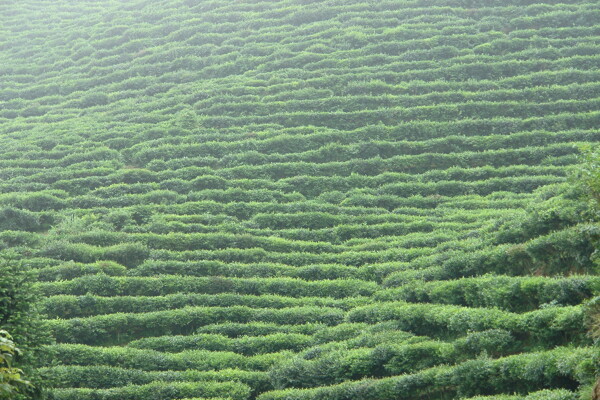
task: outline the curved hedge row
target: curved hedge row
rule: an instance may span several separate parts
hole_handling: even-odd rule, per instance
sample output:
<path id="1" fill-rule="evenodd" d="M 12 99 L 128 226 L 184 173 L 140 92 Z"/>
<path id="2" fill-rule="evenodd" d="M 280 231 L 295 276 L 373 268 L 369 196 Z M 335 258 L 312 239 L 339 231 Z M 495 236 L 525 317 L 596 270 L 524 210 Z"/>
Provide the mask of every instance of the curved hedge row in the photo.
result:
<path id="1" fill-rule="evenodd" d="M 293 297 L 309 297 L 313 296 L 339 298 L 358 296 L 367 296 L 373 294 L 378 288 L 377 284 L 355 279 L 341 279 L 317 281 L 307 281 L 291 278 L 224 278 L 216 276 L 212 277 L 186 277 L 182 276 L 130 277 L 110 276 L 101 274 L 85 276 L 68 281 L 40 283 L 37 288 L 46 296 L 66 294 L 71 295 L 80 295 L 90 294 L 104 296 L 137 296 L 141 295 L 158 296 L 179 293 L 203 293 L 207 294 L 228 293 L 234 293 L 254 295 L 271 294 Z"/>
<path id="2" fill-rule="evenodd" d="M 120 313 L 64 320 L 48 320 L 49 327 L 58 341 L 67 343 L 106 344 L 122 344 L 132 340 L 147 336 L 158 336 L 172 334 L 190 334 L 203 326 L 220 322 L 269 322 L 291 324 L 304 324 L 314 322 L 320 322 L 331 325 L 342 322 L 344 318 L 344 312 L 337 308 L 317 307 L 296 307 L 277 309 L 259 309 L 240 306 L 231 307 L 187 307 L 176 310 L 159 311 L 143 313 Z"/>
<path id="3" fill-rule="evenodd" d="M 116 296 L 112 297 L 96 296 L 86 293 L 86 295 L 79 296 L 67 295 L 59 295 L 48 297 L 40 302 L 40 311 L 49 318 L 76 318 L 115 313 L 138 313 L 181 308 L 191 306 L 224 307 L 243 306 L 253 308 L 269 308 L 276 309 L 309 306 L 336 308 L 347 310 L 357 306 L 367 304 L 369 298 L 357 296 L 339 299 L 324 297 L 289 297 L 274 295 L 245 295 L 229 293 L 212 295 L 208 294 L 180 293 L 162 296 Z"/>
<path id="4" fill-rule="evenodd" d="M 469 400 L 521 400 L 519 399 L 528 400 L 577 400 L 578 396 L 577 394 L 568 390 L 560 389 L 554 390 L 544 390 L 536 392 L 531 393 L 525 396 L 511 395 L 506 395 L 478 396 L 467 399 Z"/>
<path id="5" fill-rule="evenodd" d="M 591 366 L 583 360 L 593 358 L 593 348 L 558 348 L 547 352 L 514 355 L 496 360 L 488 359 L 471 360 L 455 366 L 445 366 L 422 370 L 421 372 L 376 380 L 370 379 L 311 389 L 291 389 L 269 392 L 258 396 L 259 400 L 292 400 L 325 399 L 332 400 L 371 399 L 375 400 L 398 399 L 412 399 L 424 396 L 437 396 L 448 394 L 455 396 L 466 397 L 482 394 L 490 394 L 508 392 L 526 393 L 560 386 L 576 387 L 578 382 L 586 382 L 589 377 Z"/>
<path id="6" fill-rule="evenodd" d="M 308 335 L 289 333 L 276 333 L 263 336 L 253 336 L 231 339 L 221 335 L 201 334 L 197 335 L 177 336 L 163 336 L 136 340 L 128 343 L 128 347 L 157 350 L 163 352 L 178 352 L 195 349 L 202 349 L 214 351 L 230 351 L 246 355 L 263 354 L 287 350 L 297 352 L 313 344 L 313 339 Z"/>
<path id="7" fill-rule="evenodd" d="M 66 365 L 93 366 L 93 365 L 114 366 L 129 369 L 137 369 L 147 371 L 184 371 L 188 370 L 209 371 L 224 369 L 240 369 L 258 371 L 265 371 L 274 364 L 285 359 L 289 353 L 285 352 L 264 354 L 248 357 L 230 352 L 214 352 L 201 350 L 176 353 L 165 353 L 149 350 L 145 350 L 123 347 L 109 347 L 89 346 L 77 344 L 58 344 L 50 346 L 50 350 Z"/>
<path id="8" fill-rule="evenodd" d="M 151 398 L 158 400 L 166 400 L 174 398 L 180 398 L 194 396 L 202 396 L 208 399 L 215 399 L 218 397 L 227 396 L 227 398 L 235 400 L 243 400 L 247 399 L 250 393 L 250 389 L 247 385 L 237 382 L 174 382 L 170 383 L 160 382 L 154 382 L 146 385 L 128 385 L 117 388 L 105 389 L 72 388 L 66 389 L 56 389 L 52 390 L 52 395 L 58 400 L 138 400 Z"/>
<path id="9" fill-rule="evenodd" d="M 376 292 L 374 297 L 380 301 L 392 301 L 399 300 L 417 303 L 426 303 L 449 304 L 471 307 L 496 307 L 509 311 L 520 312 L 534 310 L 544 305 L 577 305 L 592 297 L 599 291 L 600 279 L 594 276 L 579 276 L 567 278 L 519 277 L 497 276 L 495 275 L 447 281 L 424 282 L 417 286 L 412 284 L 393 289 L 388 289 Z"/>
<path id="10" fill-rule="evenodd" d="M 240 382 L 250 386 L 253 392 L 257 390 L 263 391 L 271 386 L 266 372 L 240 370 L 236 369 L 228 369 L 216 371 L 196 371 L 192 370 L 180 371 L 147 371 L 135 369 L 127 369 L 111 366 L 83 366 L 70 365 L 66 366 L 43 367 L 39 370 L 48 378 L 57 383 L 56 387 L 65 388 L 78 388 L 105 389 L 131 385 L 146 385 L 157 381 L 165 383 L 176 382 L 204 382 L 208 383 L 219 382 Z"/>
<path id="11" fill-rule="evenodd" d="M 372 323 L 393 320 L 399 325 L 399 329 L 417 334 L 439 337 L 451 337 L 465 334 L 471 331 L 481 331 L 491 329 L 505 329 L 512 332 L 523 340 L 529 338 L 557 345 L 564 344 L 564 341 L 579 341 L 588 342 L 585 338 L 584 312 L 581 306 L 548 308 L 520 314 L 511 313 L 497 309 L 481 308 L 472 308 L 446 305 L 424 304 L 390 303 L 381 303 L 367 306 L 355 308 L 348 313 L 347 318 L 348 322 L 363 322 Z"/>

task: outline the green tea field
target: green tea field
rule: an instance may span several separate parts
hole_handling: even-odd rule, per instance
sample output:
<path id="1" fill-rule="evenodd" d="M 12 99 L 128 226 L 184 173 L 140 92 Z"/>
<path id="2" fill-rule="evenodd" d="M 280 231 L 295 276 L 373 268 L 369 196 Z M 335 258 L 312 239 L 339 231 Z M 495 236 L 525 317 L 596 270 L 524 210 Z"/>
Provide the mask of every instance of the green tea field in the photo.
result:
<path id="1" fill-rule="evenodd" d="M 53 338 L 39 373 L 47 377 L 50 397 L 57 400 L 563 400 L 588 399 L 600 367 L 600 351 L 587 333 L 587 304 L 600 293 L 600 280 L 593 245 L 600 235 L 598 225 L 590 222 L 575 192 L 572 174 L 581 161 L 580 148 L 600 143 L 600 3 L 592 0 L 21 0 L 0 2 L 0 249 L 18 256 L 35 273 L 41 313 Z"/>

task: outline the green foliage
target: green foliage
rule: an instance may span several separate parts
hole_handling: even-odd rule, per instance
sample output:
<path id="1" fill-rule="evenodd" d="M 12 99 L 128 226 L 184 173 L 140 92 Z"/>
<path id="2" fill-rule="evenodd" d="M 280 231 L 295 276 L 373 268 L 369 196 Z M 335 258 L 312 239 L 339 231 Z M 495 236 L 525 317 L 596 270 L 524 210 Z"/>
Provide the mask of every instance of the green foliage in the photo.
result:
<path id="1" fill-rule="evenodd" d="M 121 343 L 147 336 L 157 336 L 171 334 L 190 334 L 204 325 L 222 322 L 248 322 L 253 321 L 294 324 L 302 324 L 320 322 L 332 325 L 343 321 L 343 312 L 338 309 L 323 307 L 292 307 L 280 309 L 255 309 L 243 306 L 232 307 L 186 307 L 175 310 L 159 311 L 144 313 L 118 313 L 82 318 L 75 318 L 67 320 L 52 320 L 48 322 L 57 340 L 66 343 Z"/>
<path id="2" fill-rule="evenodd" d="M 582 341 L 585 333 L 584 324 L 584 313 L 581 306 L 569 307 L 551 307 L 522 314 L 510 313 L 496 309 L 460 307 L 456 306 L 421 304 L 391 303 L 383 303 L 355 308 L 348 313 L 348 320 L 352 322 L 366 322 L 371 323 L 385 321 L 397 321 L 399 329 L 421 335 L 438 336 L 444 338 L 467 334 L 471 331 L 480 331 L 492 329 L 501 329 L 510 331 L 520 336 L 525 335 L 532 340 L 536 340 L 547 344 L 551 343 L 560 344 L 567 336 L 569 341 Z"/>
<path id="3" fill-rule="evenodd" d="M 483 358 L 448 367 L 444 366 L 426 369 L 414 374 L 401 375 L 396 377 L 349 382 L 312 389 L 289 389 L 269 392 L 257 397 L 261 400 L 293 399 L 298 400 L 327 398 L 332 400 L 341 399 L 409 399 L 421 396 L 436 396 L 449 395 L 464 398 L 474 396 L 506 392 L 523 394 L 558 385 L 576 385 L 576 379 L 587 380 L 590 376 L 579 376 L 577 370 L 580 357 L 590 357 L 594 350 L 590 348 L 578 349 L 558 348 L 548 352 L 517 355 L 495 360 Z M 540 393 L 551 395 L 552 391 Z M 569 393 L 563 391 L 559 396 Z M 536 398 L 537 394 L 532 394 L 532 398 Z"/>
<path id="4" fill-rule="evenodd" d="M 243 400 L 247 399 L 251 389 L 248 386 L 238 382 L 176 382 L 170 383 L 156 382 L 145 385 L 128 385 L 117 388 L 107 389 L 55 389 L 53 393 L 56 399 L 63 400 L 86 400 L 90 399 L 113 400 L 133 400 L 149 398 L 160 400 L 168 400 L 174 398 L 195 397 L 206 396 L 211 399 L 225 395 L 232 400 Z"/>
<path id="5" fill-rule="evenodd" d="M 44 227 L 42 220 L 48 220 L 38 214 L 10 207 L 4 207 L 0 212 L 0 230 L 29 231 L 38 231 L 43 229 Z"/>
<path id="6" fill-rule="evenodd" d="M 13 367 L 13 360 L 20 354 L 20 350 L 15 345 L 10 335 L 5 330 L 0 330 L 0 399 L 10 399 L 22 394 L 30 389 L 31 383 L 22 376 L 23 371 L 21 369 Z"/>
<path id="7" fill-rule="evenodd" d="M 600 147 L 596 146 L 595 147 L 587 146 L 583 148 L 583 164 L 579 170 L 578 169 L 579 175 L 578 176 L 584 188 L 589 196 L 596 204 L 600 203 Z"/>
<path id="8" fill-rule="evenodd" d="M 183 129 L 188 130 L 193 130 L 199 128 L 199 123 L 198 118 L 194 110 L 189 108 L 185 108 L 177 113 L 176 118 L 176 126 Z"/>
<path id="9" fill-rule="evenodd" d="M 66 261 L 73 261 L 83 263 L 93 263 L 103 259 L 115 261 L 127 267 L 134 267 L 142 263 L 149 256 L 149 251 L 147 247 L 139 243 L 127 243 L 104 247 L 94 246 L 82 243 L 73 243 L 65 241 L 56 240 L 47 244 L 40 254 L 44 256 Z"/>
<path id="10" fill-rule="evenodd" d="M 0 260 L 0 324 L 3 329 L 10 331 L 15 340 L 24 351 L 31 354 L 31 350 L 46 342 L 45 326 L 38 318 L 36 304 L 39 294 L 34 285 L 35 275 L 24 263 L 16 259 L 16 254 L 2 254 Z"/>
<path id="11" fill-rule="evenodd" d="M 534 310 L 544 305 L 575 305 L 593 297 L 598 290 L 600 281 L 597 277 L 583 275 L 566 278 L 532 277 L 511 277 L 491 274 L 479 277 L 465 278 L 454 280 L 425 282 L 417 286 L 409 284 L 396 288 L 379 291 L 375 295 L 377 299 L 386 301 L 401 300 L 416 303 L 425 303 L 450 304 L 473 307 L 495 307 L 510 311 L 524 312 Z"/>
<path id="12" fill-rule="evenodd" d="M 40 360 L 45 356 L 46 352 L 41 350 L 41 346 L 48 344 L 50 340 L 46 324 L 41 321 L 36 305 L 39 295 L 34 286 L 35 277 L 31 270 L 20 261 L 16 259 L 14 254 L 1 254 L 0 263 L 0 329 L 0 390 L 0 398 L 13 399 L 16 393 L 22 394 L 28 398 L 38 398 L 42 395 L 41 380 L 38 374 L 33 371 L 33 367 L 39 364 Z M 19 346 L 18 350 L 15 343 Z M 26 381 L 23 375 L 27 377 Z"/>
<path id="13" fill-rule="evenodd" d="M 104 251 L 103 257 L 116 262 L 127 267 L 132 268 L 137 266 L 143 262 L 149 255 L 149 251 L 147 247 L 139 243 L 126 243 L 128 244 L 123 244 L 107 247 Z"/>
<path id="14" fill-rule="evenodd" d="M 536 392 L 531 393 L 525 396 L 512 395 L 503 395 L 481 396 L 472 397 L 467 400 L 517 400 L 521 399 L 528 400 L 574 400 L 578 399 L 577 394 L 568 390 L 560 389 L 551 390 L 547 389 Z"/>
<path id="15" fill-rule="evenodd" d="M 453 399 L 571 399 L 588 391 L 599 371 L 597 349 L 589 347 L 598 335 L 598 128 L 600 124 L 599 9 L 593 0 L 384 0 L 188 1 L 21 1 L 1 5 L 0 54 L 2 65 L 0 100 L 0 248 L 13 250 L 16 259 L 0 266 L 0 303 L 0 328 L 10 332 L 24 352 L 15 365 L 39 388 L 33 359 L 45 364 L 36 372 L 49 377 L 50 397 L 58 399 L 320 400 Z M 47 330 L 58 341 L 47 358 L 38 357 Z M 48 325 L 38 325 L 38 307 Z"/>

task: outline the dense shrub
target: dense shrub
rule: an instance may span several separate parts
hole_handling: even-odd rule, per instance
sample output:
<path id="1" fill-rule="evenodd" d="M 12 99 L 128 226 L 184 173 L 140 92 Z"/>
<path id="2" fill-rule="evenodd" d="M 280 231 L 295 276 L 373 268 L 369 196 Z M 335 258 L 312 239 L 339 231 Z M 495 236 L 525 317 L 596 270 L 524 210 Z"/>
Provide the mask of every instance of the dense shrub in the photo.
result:
<path id="1" fill-rule="evenodd" d="M 225 395 L 234 400 L 242 400 L 246 399 L 250 392 L 250 388 L 246 385 L 238 382 L 176 382 L 170 383 L 160 382 L 156 382 L 145 385 L 128 385 L 117 388 L 109 389 L 78 389 L 74 388 L 68 389 L 56 389 L 52 392 L 55 398 L 62 400 L 86 400 L 90 399 L 113 400 L 134 400 L 151 398 L 159 400 L 166 400 L 171 399 L 175 396 L 178 398 L 204 396 L 211 398 Z"/>
<path id="2" fill-rule="evenodd" d="M 407 285 L 394 289 L 389 289 L 377 292 L 375 297 L 381 300 L 402 300 L 415 303 L 426 302 L 457 305 L 473 307 L 496 307 L 511 311 L 521 312 L 536 309 L 545 304 L 562 305 L 576 305 L 591 297 L 598 291 L 600 280 L 592 276 L 580 276 L 568 278 L 519 277 L 491 276 L 464 278 L 457 280 L 428 282 L 418 285 Z"/>
<path id="3" fill-rule="evenodd" d="M 124 266 L 131 268 L 135 267 L 143 262 L 149 255 L 149 251 L 147 247 L 139 243 L 129 243 L 125 244 L 117 245 L 106 248 L 103 255 L 104 258 L 115 261 Z"/>
<path id="4" fill-rule="evenodd" d="M 347 319 L 351 322 L 377 322 L 393 320 L 399 324 L 400 329 L 417 334 L 444 337 L 450 337 L 467 333 L 471 331 L 480 331 L 492 329 L 500 329 L 507 330 L 521 337 L 525 335 L 530 338 L 545 343 L 563 344 L 565 339 L 575 341 L 585 341 L 584 312 L 580 306 L 547 308 L 522 314 L 516 314 L 495 309 L 477 308 L 471 308 L 443 305 L 392 303 L 381 303 L 379 304 L 356 308 L 349 312 Z"/>
<path id="5" fill-rule="evenodd" d="M 105 296 L 165 295 L 179 293 L 200 293 L 213 294 L 230 292 L 253 295 L 273 294 L 292 297 L 308 297 L 312 296 L 338 298 L 357 296 L 365 296 L 373 294 L 377 288 L 377 284 L 353 279 L 345 279 L 314 281 L 307 281 L 291 278 L 247 278 L 195 277 L 186 277 L 174 275 L 168 275 L 153 277 L 111 277 L 104 275 L 85 276 L 67 281 L 42 283 L 39 287 L 44 294 L 49 295 L 60 294 L 83 295 L 87 293 Z"/>
<path id="6" fill-rule="evenodd" d="M 409 399 L 424 395 L 435 396 L 446 394 L 463 397 L 509 392 L 526 393 L 558 386 L 576 387 L 578 380 L 584 382 L 590 377 L 580 367 L 586 363 L 580 360 L 589 356 L 591 348 L 572 349 L 568 348 L 559 348 L 546 352 L 517 355 L 495 360 L 489 359 L 481 359 L 469 361 L 450 367 L 443 366 L 424 370 L 415 374 L 409 374 L 388 378 L 346 382 L 337 385 L 311 389 L 291 389 L 269 392 L 259 396 L 260 400 L 292 399 L 296 400 L 313 399 L 371 399 L 375 400 L 396 399 Z"/>
<path id="7" fill-rule="evenodd" d="M 11 207 L 6 207 L 0 210 L 0 230 L 13 230 L 34 231 L 38 231 L 44 228 L 40 215 L 35 213 L 30 212 Z"/>
<path id="8" fill-rule="evenodd" d="M 147 336 L 156 336 L 172 334 L 190 334 L 202 326 L 219 322 L 246 322 L 255 321 L 294 324 L 304 324 L 314 322 L 320 322 L 333 325 L 342 321 L 344 313 L 338 309 L 322 307 L 294 307 L 279 309 L 256 309 L 240 306 L 232 307 L 188 307 L 176 310 L 158 311 L 147 313 L 119 313 L 83 318 L 75 318 L 67 320 L 50 320 L 49 325 L 58 341 L 69 343 L 84 343 L 88 344 L 111 343 L 121 343 Z"/>
<path id="9" fill-rule="evenodd" d="M 113 347 L 90 346 L 74 344 L 57 344 L 49 348 L 67 365 L 89 366 L 94 365 L 106 365 L 129 369 L 137 369 L 147 371 L 184 371 L 188 370 L 209 371 L 224 369 L 239 369 L 259 371 L 265 371 L 276 363 L 281 361 L 291 354 L 286 352 L 263 354 L 249 357 L 229 352 L 216 352 L 201 350 L 193 350 L 176 353 L 163 353 L 151 350 L 129 348 L 121 346 Z"/>
<path id="10" fill-rule="evenodd" d="M 34 369 L 48 353 L 42 347 L 49 343 L 50 339 L 46 324 L 41 319 L 36 304 L 39 298 L 39 292 L 35 289 L 34 282 L 35 276 L 31 269 L 16 258 L 15 254 L 0 254 L 0 397 L 13 398 L 24 396 L 33 398 L 38 397 L 44 392 L 39 374 Z"/>

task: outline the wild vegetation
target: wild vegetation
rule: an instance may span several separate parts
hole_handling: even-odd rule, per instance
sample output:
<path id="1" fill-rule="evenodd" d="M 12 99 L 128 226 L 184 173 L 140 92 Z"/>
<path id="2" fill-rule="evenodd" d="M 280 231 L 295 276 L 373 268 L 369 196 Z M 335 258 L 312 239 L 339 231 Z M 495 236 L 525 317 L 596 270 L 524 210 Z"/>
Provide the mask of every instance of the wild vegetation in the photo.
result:
<path id="1" fill-rule="evenodd" d="M 402 399 L 541 400 L 589 399 L 600 368 L 598 353 L 600 278 L 598 274 L 600 174 L 597 143 L 600 139 L 600 4 L 591 0 L 381 0 L 329 0 L 225 1 L 219 0 L 25 1 L 0 3 L 0 248 L 7 258 L 0 266 L 0 381 L 0 398 L 41 396 L 61 400 L 372 400 Z"/>

